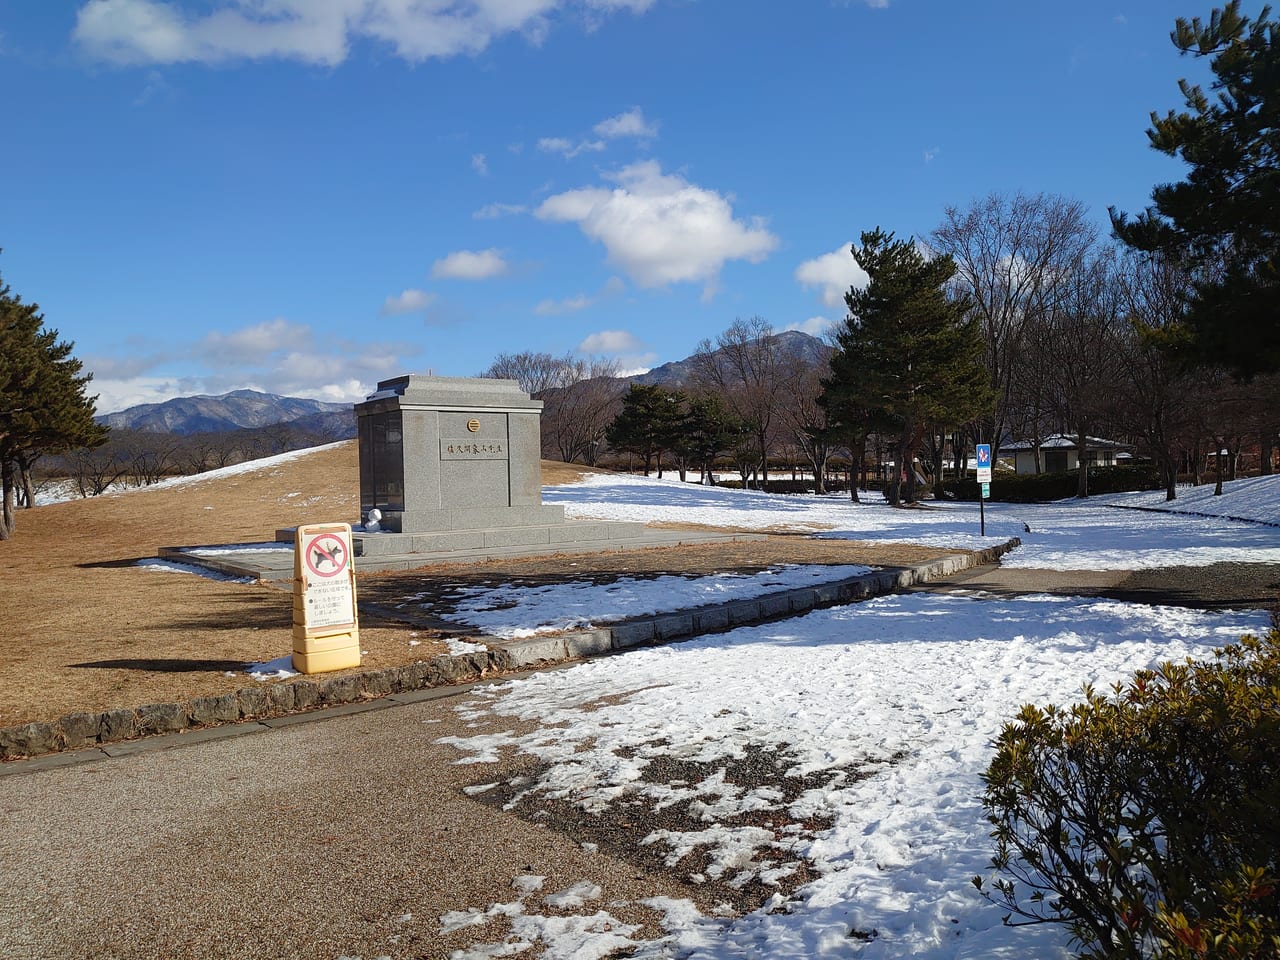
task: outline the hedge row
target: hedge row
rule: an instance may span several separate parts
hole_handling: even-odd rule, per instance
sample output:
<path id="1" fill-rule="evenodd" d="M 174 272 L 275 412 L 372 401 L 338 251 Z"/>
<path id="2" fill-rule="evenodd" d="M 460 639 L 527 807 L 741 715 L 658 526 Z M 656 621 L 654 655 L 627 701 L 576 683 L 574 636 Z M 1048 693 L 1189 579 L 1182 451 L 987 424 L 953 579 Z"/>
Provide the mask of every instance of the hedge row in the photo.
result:
<path id="1" fill-rule="evenodd" d="M 1076 471 L 1021 476 L 997 474 L 991 483 L 990 497 L 991 501 L 1026 503 L 1054 501 L 1074 497 L 1077 491 L 1078 480 Z M 1099 494 L 1162 489 L 1164 484 L 1158 468 L 1151 466 L 1142 465 L 1129 467 L 1097 467 L 1089 469 L 1088 486 L 1089 494 Z M 946 498 L 964 501 L 977 501 L 979 497 L 979 484 L 973 479 L 949 480 L 943 487 Z"/>

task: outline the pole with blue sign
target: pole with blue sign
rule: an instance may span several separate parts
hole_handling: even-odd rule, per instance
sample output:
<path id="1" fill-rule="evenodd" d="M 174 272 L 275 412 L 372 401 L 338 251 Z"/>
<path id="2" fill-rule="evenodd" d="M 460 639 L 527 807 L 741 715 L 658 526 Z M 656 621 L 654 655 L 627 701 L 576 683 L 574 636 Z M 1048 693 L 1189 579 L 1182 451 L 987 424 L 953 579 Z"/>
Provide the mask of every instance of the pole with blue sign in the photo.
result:
<path id="1" fill-rule="evenodd" d="M 985 537 L 985 500 L 990 496 L 990 485 L 992 478 L 992 453 L 990 444 L 976 444 L 977 481 L 980 485 L 980 535 Z"/>

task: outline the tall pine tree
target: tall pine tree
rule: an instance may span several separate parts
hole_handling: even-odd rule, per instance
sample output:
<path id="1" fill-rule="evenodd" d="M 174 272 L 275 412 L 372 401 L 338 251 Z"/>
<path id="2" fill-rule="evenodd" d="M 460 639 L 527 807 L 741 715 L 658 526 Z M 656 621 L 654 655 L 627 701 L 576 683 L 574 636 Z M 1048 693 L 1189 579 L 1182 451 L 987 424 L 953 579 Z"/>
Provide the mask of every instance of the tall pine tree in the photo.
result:
<path id="1" fill-rule="evenodd" d="M 965 422 L 989 411 L 992 401 L 990 382 L 982 358 L 983 345 L 978 324 L 966 299 L 949 298 L 944 288 L 957 269 L 949 255 L 926 259 L 912 239 L 900 241 L 878 228 L 861 234 L 861 244 L 850 251 L 870 279 L 863 289 L 852 288 L 846 296 L 849 315 L 837 333 L 837 351 L 831 361 L 831 375 L 823 381 L 824 402 L 839 423 L 853 429 L 874 429 L 889 434 L 898 472 L 885 491 L 891 503 L 916 501 L 915 470 L 911 468 L 926 431 L 932 424 Z"/>
<path id="2" fill-rule="evenodd" d="M 1179 81 L 1188 110 L 1160 117 L 1153 111 L 1148 136 L 1153 147 L 1190 165 L 1186 180 L 1154 187 L 1151 206 L 1133 220 L 1111 208 L 1114 233 L 1128 246 L 1157 254 L 1194 277 L 1194 290 L 1187 306 L 1195 359 L 1225 364 L 1244 376 L 1280 369 L 1280 25 L 1265 6 L 1255 21 L 1241 14 L 1238 0 L 1212 11 L 1209 21 L 1178 19 L 1171 39 L 1183 54 L 1210 58 L 1212 100 L 1197 86 Z"/>
<path id="3" fill-rule="evenodd" d="M 11 538 L 15 530 L 16 487 L 23 470 L 40 454 L 61 452 L 75 448 L 99 445 L 106 440 L 107 430 L 93 421 L 95 397 L 86 396 L 85 389 L 92 375 L 82 374 L 82 363 L 72 356 L 73 343 L 58 340 L 58 330 L 46 328 L 37 304 L 24 302 L 0 279 L 0 504 L 0 541 Z"/>

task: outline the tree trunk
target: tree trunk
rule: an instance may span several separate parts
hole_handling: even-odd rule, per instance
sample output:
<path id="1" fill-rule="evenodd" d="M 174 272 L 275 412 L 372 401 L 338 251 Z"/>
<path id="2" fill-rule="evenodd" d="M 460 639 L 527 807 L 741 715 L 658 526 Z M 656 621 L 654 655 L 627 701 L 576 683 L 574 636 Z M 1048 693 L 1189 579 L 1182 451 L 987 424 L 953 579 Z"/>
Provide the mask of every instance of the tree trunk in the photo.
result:
<path id="1" fill-rule="evenodd" d="M 1088 468 L 1089 464 L 1086 447 L 1087 443 L 1087 431 L 1082 427 L 1078 430 L 1077 441 L 1078 458 L 1077 473 L 1077 498 L 1084 498 L 1088 497 Z"/>
<path id="2" fill-rule="evenodd" d="M 20 468 L 20 475 L 23 501 L 26 508 L 31 508 L 35 506 L 35 498 L 34 485 L 32 479 L 32 474 L 30 466 L 25 465 Z"/>
<path id="3" fill-rule="evenodd" d="M 1223 495 L 1223 474 L 1222 451 L 1222 443 L 1216 436 L 1214 439 L 1215 482 L 1214 497 Z"/>
<path id="4" fill-rule="evenodd" d="M 1176 489 L 1178 469 L 1176 461 L 1166 453 L 1161 457 L 1166 489 L 1166 501 L 1169 502 L 1176 500 Z"/>
<path id="5" fill-rule="evenodd" d="M 14 473 L 14 466 L 11 460 L 6 459 L 0 462 L 0 500 L 3 504 L 0 508 L 0 541 L 11 539 L 15 531 L 15 515 L 14 502 L 15 496 Z"/>
<path id="6" fill-rule="evenodd" d="M 1260 463 L 1259 468 L 1261 476 L 1271 476 L 1273 471 L 1272 458 L 1273 437 L 1268 429 L 1263 429 L 1259 435 L 1259 443 Z"/>
<path id="7" fill-rule="evenodd" d="M 939 500 L 943 499 L 944 491 L 944 471 L 945 459 L 944 455 L 945 435 L 940 438 L 939 446 L 935 449 L 932 466 L 934 471 L 932 487 L 934 499 Z"/>

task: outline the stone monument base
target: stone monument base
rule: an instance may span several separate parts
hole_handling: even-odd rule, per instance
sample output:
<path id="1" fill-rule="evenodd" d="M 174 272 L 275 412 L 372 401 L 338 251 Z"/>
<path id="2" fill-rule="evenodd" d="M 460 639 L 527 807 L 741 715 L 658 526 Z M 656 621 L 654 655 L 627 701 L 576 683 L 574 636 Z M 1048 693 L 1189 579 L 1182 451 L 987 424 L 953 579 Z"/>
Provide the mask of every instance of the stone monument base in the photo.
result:
<path id="1" fill-rule="evenodd" d="M 434 564 L 538 555 L 583 553 L 689 544 L 761 539 L 762 536 L 651 528 L 637 522 L 577 520 L 557 523 L 492 525 L 484 527 L 460 528 L 426 533 L 364 532 L 358 529 L 351 531 L 356 572 L 404 571 Z M 293 543 L 294 528 L 276 530 L 275 537 L 278 542 Z"/>

